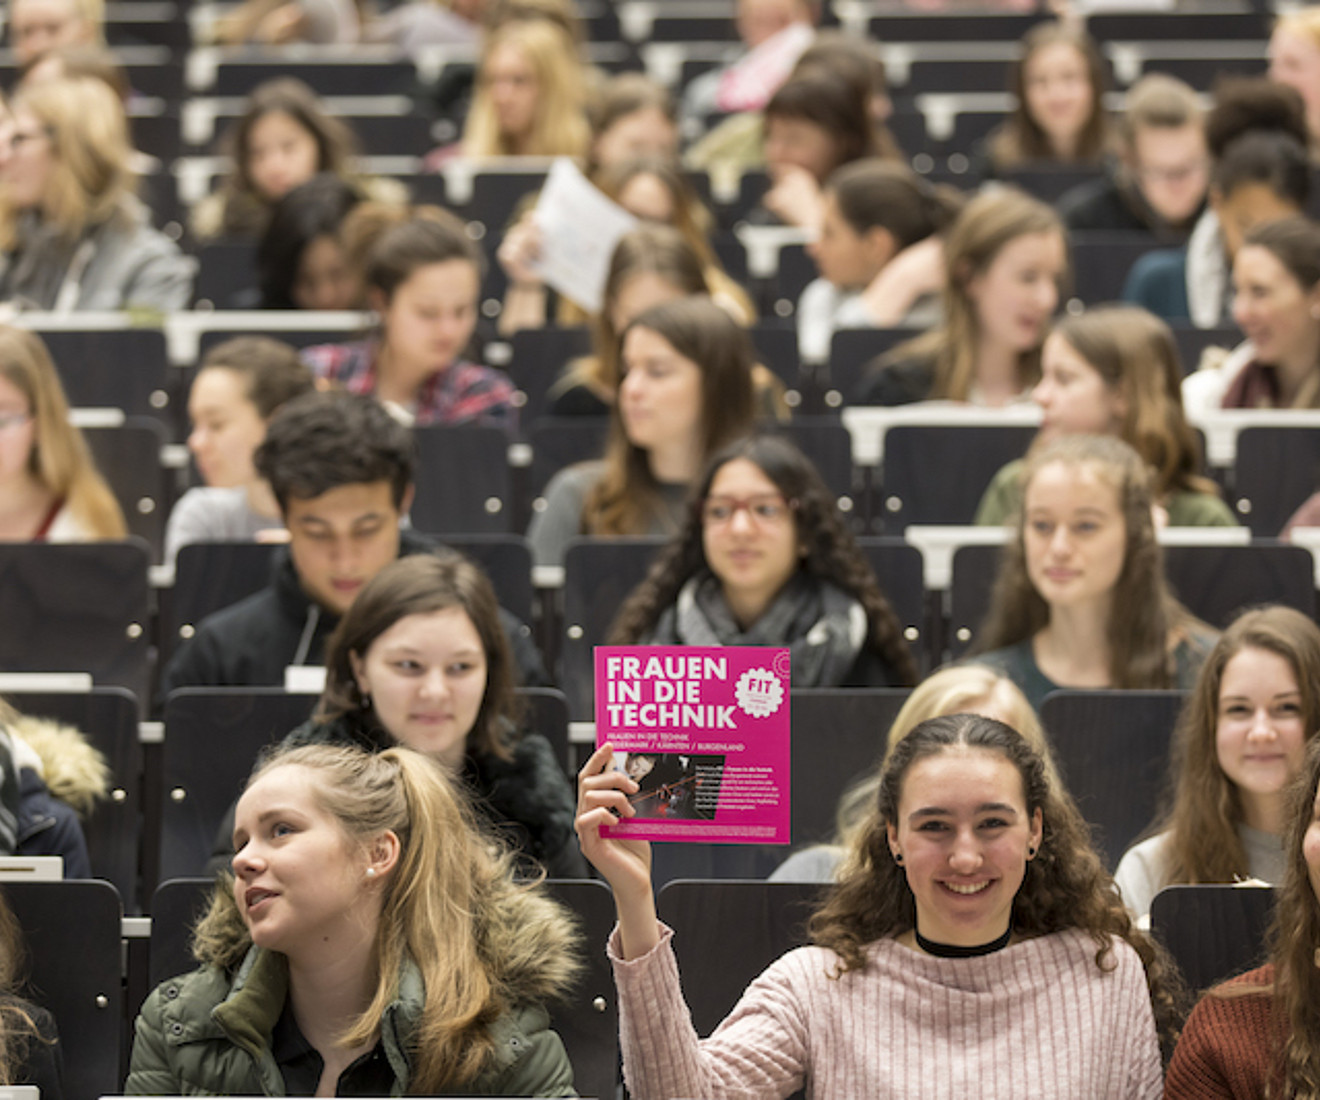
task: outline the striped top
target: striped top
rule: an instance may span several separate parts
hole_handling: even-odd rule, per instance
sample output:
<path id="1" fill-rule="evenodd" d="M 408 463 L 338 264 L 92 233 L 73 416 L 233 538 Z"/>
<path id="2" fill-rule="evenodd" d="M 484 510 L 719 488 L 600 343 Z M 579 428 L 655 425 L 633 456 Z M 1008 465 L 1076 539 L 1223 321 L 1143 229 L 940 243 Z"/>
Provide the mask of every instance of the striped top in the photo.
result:
<path id="1" fill-rule="evenodd" d="M 867 968 L 832 979 L 838 957 L 822 947 L 805 947 L 784 955 L 749 986 L 739 1003 L 710 1038 L 698 1041 L 684 1003 L 667 927 L 659 947 L 641 958 L 626 962 L 618 956 L 617 930 L 609 945 L 620 999 L 620 1026 L 626 1082 L 633 1100 L 666 1100 L 677 1097 L 786 1097 L 805 1085 L 808 1097 L 832 1100 L 855 1098 L 1057 1098 L 1061 1100 L 1160 1097 L 1162 1090 L 1161 1061 L 1152 1009 L 1140 959 L 1127 943 L 1116 943 L 1102 972 L 1095 964 L 1095 945 L 1086 933 L 1070 930 L 1023 941 L 990 955 L 958 960 L 926 956 L 886 938 L 871 946 Z"/>

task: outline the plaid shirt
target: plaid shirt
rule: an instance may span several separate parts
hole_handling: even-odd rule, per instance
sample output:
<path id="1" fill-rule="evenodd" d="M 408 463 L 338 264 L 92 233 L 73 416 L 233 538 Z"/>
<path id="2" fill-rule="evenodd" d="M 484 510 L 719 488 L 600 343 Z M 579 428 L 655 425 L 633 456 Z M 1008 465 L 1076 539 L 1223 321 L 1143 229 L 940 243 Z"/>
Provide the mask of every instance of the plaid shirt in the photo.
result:
<path id="1" fill-rule="evenodd" d="M 417 426 L 436 424 L 453 425 L 469 423 L 486 424 L 501 427 L 512 433 L 516 427 L 516 411 L 513 403 L 514 385 L 504 372 L 485 366 L 459 360 L 432 375 L 420 388 L 413 404 L 407 408 Z M 376 392 L 376 341 L 314 346 L 301 350 L 301 358 L 319 379 L 333 383 L 354 394 L 371 396 Z"/>

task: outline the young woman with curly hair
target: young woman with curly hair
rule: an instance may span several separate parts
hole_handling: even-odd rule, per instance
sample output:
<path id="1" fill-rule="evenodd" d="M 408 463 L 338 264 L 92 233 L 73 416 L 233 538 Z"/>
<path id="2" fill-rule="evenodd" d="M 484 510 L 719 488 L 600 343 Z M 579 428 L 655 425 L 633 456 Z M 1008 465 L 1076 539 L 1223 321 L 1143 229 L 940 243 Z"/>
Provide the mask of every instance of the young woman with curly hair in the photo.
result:
<path id="1" fill-rule="evenodd" d="M 612 633 L 612 644 L 755 645 L 790 647 L 796 687 L 909 685 L 915 682 L 915 665 L 901 634 L 902 627 L 813 464 L 790 441 L 774 436 L 757 436 L 735 442 L 713 457 L 696 490 L 688 521 L 640 587 L 624 603 Z"/>
<path id="2" fill-rule="evenodd" d="M 1312 738 L 1285 807 L 1284 874 L 1278 890 L 1270 941 L 1270 962 L 1210 990 L 1190 1014 L 1169 1066 L 1165 1096 L 1171 1100 L 1226 1100 L 1267 1097 L 1280 1100 L 1316 1100 L 1320 1095 L 1320 968 L 1315 964 L 1320 944 L 1320 782 L 1320 739 Z"/>
<path id="3" fill-rule="evenodd" d="M 1160 546 L 1156 540 L 1149 478 L 1142 460 L 1129 445 L 1111 436 L 1074 435 L 1050 441 L 1029 456 L 1022 478 L 1023 501 L 1015 532 L 1004 549 L 990 607 L 976 644 L 977 660 L 1003 670 L 1037 707 L 1056 688 L 1191 688 L 1213 641 L 1213 633 L 1177 602 L 1165 583 Z"/>
<path id="4" fill-rule="evenodd" d="M 1251 877 L 1276 884 L 1284 873 L 1285 790 L 1301 768 L 1306 743 L 1320 727 L 1320 628 L 1306 615 L 1282 606 L 1246 611 L 1230 625 L 1211 652 L 1181 714 L 1175 734 L 1171 803 L 1148 837 L 1127 851 L 1114 875 L 1124 899 L 1133 914 L 1147 914 L 1154 895 L 1165 886 L 1181 883 L 1225 883 Z"/>
<path id="5" fill-rule="evenodd" d="M 139 1017 L 125 1093 L 135 1095 L 196 1093 L 254 1095 L 574 1095 L 569 1060 L 542 1004 L 565 991 L 577 968 L 572 918 L 536 886 L 516 884 L 511 857 L 477 827 L 472 808 L 439 762 L 405 748 L 372 754 L 346 746 L 311 745 L 280 752 L 258 766 L 237 806 L 232 873 L 220 882 L 193 941 L 200 969 L 162 983 L 148 998 Z"/>
<path id="6" fill-rule="evenodd" d="M 788 1096 L 804 1086 L 809 1097 L 876 1095 L 949 1097 L 1021 1095 L 1154 1098 L 1162 1093 L 1159 1032 L 1169 1035 L 1177 1013 L 1172 980 L 1154 944 L 1134 928 L 1068 794 L 1050 782 L 1044 762 L 1023 737 L 1003 723 L 977 715 L 961 714 L 927 720 L 909 733 L 890 754 L 874 811 L 855 844 L 847 869 L 809 925 L 814 945 L 790 952 L 765 971 L 711 1037 L 700 1041 L 689 1023 L 667 928 L 658 922 L 651 889 L 648 844 L 601 837 L 600 827 L 634 814 L 628 800 L 638 784 L 612 768 L 613 748 L 602 745 L 580 772 L 578 830 L 584 852 L 613 888 L 620 923 L 608 946 L 618 987 L 624 1071 L 630 1094 L 640 1100 L 676 1096 Z"/>
<path id="7" fill-rule="evenodd" d="M 1104 306 L 1061 319 L 1043 343 L 1040 380 L 1030 395 L 1042 411 L 1042 424 L 1033 446 L 1064 434 L 1113 434 L 1133 446 L 1151 471 L 1153 493 L 1172 526 L 1237 526 L 1237 521 L 1212 480 L 1199 474 L 1200 456 L 1196 435 L 1186 419 L 1181 398 L 1182 369 L 1176 343 L 1168 324 L 1139 306 Z M 1002 467 L 985 492 L 974 521 L 980 525 L 1006 524 L 1021 506 L 1021 459 Z"/>

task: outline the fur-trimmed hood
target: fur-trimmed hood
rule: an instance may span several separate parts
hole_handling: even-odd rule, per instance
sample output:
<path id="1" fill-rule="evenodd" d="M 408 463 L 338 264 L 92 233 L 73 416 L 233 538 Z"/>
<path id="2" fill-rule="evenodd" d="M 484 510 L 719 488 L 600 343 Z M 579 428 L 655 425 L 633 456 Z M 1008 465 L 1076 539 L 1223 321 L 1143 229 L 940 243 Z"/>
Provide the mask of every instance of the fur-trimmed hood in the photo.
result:
<path id="1" fill-rule="evenodd" d="M 503 892 L 480 912 L 479 949 L 491 969 L 491 974 L 510 1004 L 549 1002 L 566 997 L 581 969 L 582 944 L 576 915 L 549 896 L 539 883 L 529 883 Z M 219 876 L 208 911 L 194 930 L 192 951 L 198 962 L 232 972 L 239 967 L 253 943 L 233 897 L 233 875 L 226 873 Z"/>
<path id="2" fill-rule="evenodd" d="M 110 769 L 103 755 L 74 727 L 50 719 L 19 715 L 7 728 L 15 741 L 15 759 L 19 766 L 30 766 L 39 773 L 51 794 L 68 805 L 84 820 L 91 814 L 96 802 L 108 796 L 111 780 Z"/>

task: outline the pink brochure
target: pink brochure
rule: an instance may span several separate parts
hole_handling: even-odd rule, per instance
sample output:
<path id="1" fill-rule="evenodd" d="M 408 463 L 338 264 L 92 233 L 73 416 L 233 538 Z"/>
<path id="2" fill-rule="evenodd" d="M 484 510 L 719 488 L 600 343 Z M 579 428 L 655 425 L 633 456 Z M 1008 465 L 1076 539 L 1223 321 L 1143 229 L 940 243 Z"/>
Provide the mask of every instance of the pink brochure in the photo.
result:
<path id="1" fill-rule="evenodd" d="M 788 648 L 766 647 L 615 646 L 595 648 L 596 743 L 613 745 L 616 765 L 639 783 L 641 789 L 631 797 L 637 816 L 601 830 L 605 835 L 651 840 L 786 844 L 790 842 L 790 657 Z"/>

